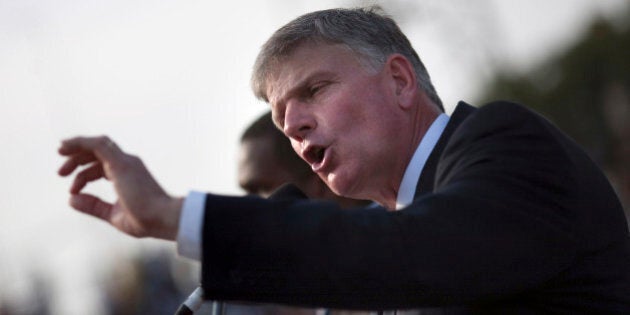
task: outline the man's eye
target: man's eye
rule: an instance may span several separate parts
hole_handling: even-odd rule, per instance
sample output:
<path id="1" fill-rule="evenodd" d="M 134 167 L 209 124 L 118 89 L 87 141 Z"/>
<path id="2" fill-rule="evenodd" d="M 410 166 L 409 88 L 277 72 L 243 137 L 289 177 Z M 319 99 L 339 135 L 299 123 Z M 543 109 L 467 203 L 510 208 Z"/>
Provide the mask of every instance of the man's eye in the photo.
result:
<path id="1" fill-rule="evenodd" d="M 314 86 L 316 87 L 312 87 L 309 92 L 310 92 L 310 95 L 314 95 L 319 91 L 321 87 L 319 86 Z"/>
<path id="2" fill-rule="evenodd" d="M 309 94 L 312 96 L 319 92 L 320 91 L 324 88 L 326 84 L 325 83 L 321 83 L 319 84 L 318 84 L 311 86 L 309 90 Z"/>

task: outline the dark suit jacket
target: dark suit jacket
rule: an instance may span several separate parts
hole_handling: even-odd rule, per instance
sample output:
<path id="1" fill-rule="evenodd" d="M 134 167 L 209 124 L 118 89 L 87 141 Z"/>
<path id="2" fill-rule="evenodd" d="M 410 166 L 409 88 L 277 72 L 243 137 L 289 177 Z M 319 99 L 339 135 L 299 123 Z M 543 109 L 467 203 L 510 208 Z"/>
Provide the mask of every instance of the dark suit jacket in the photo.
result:
<path id="1" fill-rule="evenodd" d="M 439 307 L 472 313 L 611 313 L 630 314 L 630 241 L 623 210 L 612 188 L 602 172 L 575 143 L 542 117 L 517 104 L 496 101 L 478 109 L 463 103 L 459 104 L 421 174 L 414 202 L 402 211 L 388 212 L 381 208 L 342 210 L 332 203 L 292 198 L 262 199 L 211 195 L 207 196 L 203 238 L 202 285 L 208 299 L 260 301 L 335 308 L 380 309 Z"/>

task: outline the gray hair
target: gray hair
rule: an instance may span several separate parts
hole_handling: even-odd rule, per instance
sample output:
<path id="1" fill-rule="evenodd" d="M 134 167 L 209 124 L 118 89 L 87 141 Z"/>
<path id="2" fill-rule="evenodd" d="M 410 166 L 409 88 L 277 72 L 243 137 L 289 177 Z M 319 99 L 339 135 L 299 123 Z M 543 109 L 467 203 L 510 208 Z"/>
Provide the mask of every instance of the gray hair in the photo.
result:
<path id="1" fill-rule="evenodd" d="M 301 16 L 290 22 L 275 32 L 267 42 L 263 45 L 255 63 L 251 81 L 253 91 L 258 98 L 268 102 L 267 89 L 266 83 L 275 67 L 285 58 L 290 56 L 297 47 L 307 42 L 337 44 L 343 44 L 357 54 L 370 67 L 374 69 L 380 69 L 391 54 L 398 53 L 407 58 L 413 65 L 419 86 L 436 105 L 444 112 L 442 103 L 434 88 L 429 75 L 425 67 L 409 41 L 399 28 L 393 19 L 383 14 L 378 6 L 368 8 L 346 9 L 332 9 L 313 12 Z"/>

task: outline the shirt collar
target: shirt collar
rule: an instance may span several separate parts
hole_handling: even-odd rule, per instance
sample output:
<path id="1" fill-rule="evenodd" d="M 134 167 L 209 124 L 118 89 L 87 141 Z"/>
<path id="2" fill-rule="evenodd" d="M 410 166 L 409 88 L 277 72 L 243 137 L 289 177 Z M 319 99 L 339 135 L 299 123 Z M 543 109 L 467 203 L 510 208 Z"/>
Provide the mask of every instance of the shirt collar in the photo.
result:
<path id="1" fill-rule="evenodd" d="M 405 172 L 399 188 L 396 203 L 396 210 L 400 210 L 412 203 L 419 177 L 429 156 L 443 132 L 450 118 L 446 114 L 442 113 L 435 120 L 431 125 L 423 137 L 414 154 Z"/>

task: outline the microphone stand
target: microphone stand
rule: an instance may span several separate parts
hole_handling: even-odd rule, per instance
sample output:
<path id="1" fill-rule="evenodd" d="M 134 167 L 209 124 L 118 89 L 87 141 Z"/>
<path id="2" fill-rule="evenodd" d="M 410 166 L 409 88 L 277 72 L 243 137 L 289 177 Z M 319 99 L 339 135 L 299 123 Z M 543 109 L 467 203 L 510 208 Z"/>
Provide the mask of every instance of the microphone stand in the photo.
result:
<path id="1" fill-rule="evenodd" d="M 213 301 L 212 304 L 212 309 L 211 314 L 214 315 L 224 315 L 224 303 L 220 301 Z"/>

